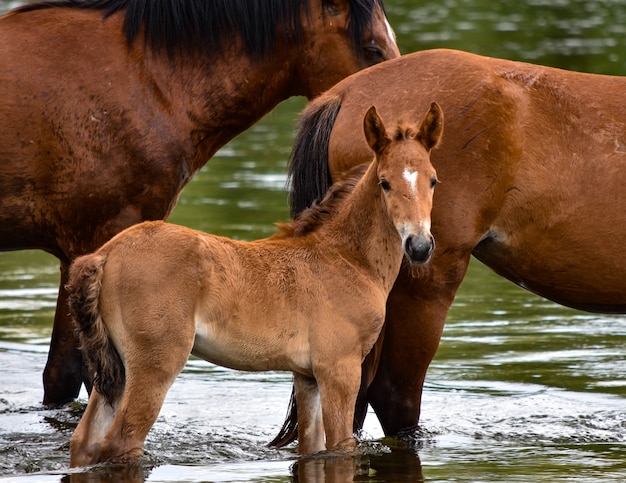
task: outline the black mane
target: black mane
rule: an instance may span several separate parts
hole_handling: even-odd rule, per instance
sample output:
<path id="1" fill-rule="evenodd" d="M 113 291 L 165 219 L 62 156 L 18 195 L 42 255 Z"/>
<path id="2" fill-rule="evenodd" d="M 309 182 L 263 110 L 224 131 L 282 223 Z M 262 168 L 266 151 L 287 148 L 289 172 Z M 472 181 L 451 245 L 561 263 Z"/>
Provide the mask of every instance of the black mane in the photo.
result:
<path id="1" fill-rule="evenodd" d="M 144 42 L 156 51 L 166 49 L 171 56 L 177 49 L 205 52 L 219 52 L 222 45 L 232 39 L 233 35 L 241 35 L 248 55 L 262 57 L 273 54 L 275 47 L 277 27 L 280 26 L 286 39 L 299 45 L 302 41 L 300 17 L 302 7 L 308 10 L 309 0 L 52 0 L 26 4 L 15 11 L 22 12 L 57 7 L 102 10 L 104 18 L 125 10 L 124 32 L 130 46 L 144 28 Z M 363 56 L 361 44 L 364 33 L 371 25 L 374 8 L 377 3 L 382 7 L 382 0 L 350 0 L 350 36 L 354 51 Z"/>

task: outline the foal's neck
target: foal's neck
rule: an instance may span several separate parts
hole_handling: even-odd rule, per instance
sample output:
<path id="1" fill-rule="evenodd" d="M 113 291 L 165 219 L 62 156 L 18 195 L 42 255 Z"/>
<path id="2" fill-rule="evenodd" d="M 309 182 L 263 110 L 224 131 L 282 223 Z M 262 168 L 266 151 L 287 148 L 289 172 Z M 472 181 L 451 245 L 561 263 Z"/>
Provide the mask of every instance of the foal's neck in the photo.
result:
<path id="1" fill-rule="evenodd" d="M 356 262 L 368 268 L 370 272 L 383 286 L 386 291 L 390 291 L 399 271 L 403 256 L 401 239 L 392 221 L 387 214 L 386 206 L 382 191 L 379 184 L 375 163 L 371 163 L 364 175 L 352 192 L 342 204 L 337 214 L 330 219 L 327 227 L 333 239 L 337 241 L 336 245 L 339 251 L 353 257 Z"/>

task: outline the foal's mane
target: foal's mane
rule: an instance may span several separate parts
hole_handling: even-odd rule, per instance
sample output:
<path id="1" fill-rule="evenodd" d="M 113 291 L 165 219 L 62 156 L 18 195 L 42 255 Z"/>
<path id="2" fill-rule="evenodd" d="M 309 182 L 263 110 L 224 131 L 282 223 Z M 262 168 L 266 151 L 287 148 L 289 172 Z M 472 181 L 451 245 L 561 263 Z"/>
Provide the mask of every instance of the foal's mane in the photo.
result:
<path id="1" fill-rule="evenodd" d="M 310 0 L 48 0 L 24 5 L 14 11 L 24 12 L 56 7 L 102 10 L 105 18 L 119 11 L 125 10 L 124 30 L 129 46 L 144 28 L 144 42 L 155 50 L 166 49 L 171 56 L 177 50 L 190 50 L 205 53 L 219 52 L 224 44 L 232 40 L 233 35 L 241 35 L 248 55 L 261 58 L 275 52 L 277 28 L 281 27 L 285 38 L 299 45 L 302 41 L 302 30 L 300 18 L 302 6 L 308 11 Z M 351 42 L 355 53 L 360 56 L 364 55 L 361 46 L 364 31 L 371 26 L 375 5 L 382 5 L 383 0 L 350 0 L 350 21 L 349 26 Z"/>
<path id="2" fill-rule="evenodd" d="M 321 200 L 314 201 L 312 205 L 301 213 L 289 224 L 278 224 L 279 236 L 292 237 L 299 237 L 311 233 L 324 224 L 326 220 L 334 215 L 347 197 L 353 190 L 363 176 L 369 165 L 368 163 L 364 163 L 351 168 L 341 179 L 333 184 Z"/>

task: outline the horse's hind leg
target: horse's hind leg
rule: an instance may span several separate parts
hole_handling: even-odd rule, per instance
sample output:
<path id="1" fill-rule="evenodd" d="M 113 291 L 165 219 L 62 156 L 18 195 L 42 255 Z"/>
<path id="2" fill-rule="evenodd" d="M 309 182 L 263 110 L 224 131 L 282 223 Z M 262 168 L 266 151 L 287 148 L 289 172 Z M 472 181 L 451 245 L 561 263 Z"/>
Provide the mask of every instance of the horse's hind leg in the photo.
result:
<path id="1" fill-rule="evenodd" d="M 91 393 L 87 407 L 79 423 L 70 440 L 70 463 L 72 467 L 91 465 L 100 461 L 100 447 L 111 424 L 115 415 L 114 407 L 106 402 L 104 397 L 94 389 Z"/>
<path id="2" fill-rule="evenodd" d="M 298 454 L 313 454 L 325 450 L 324 431 L 324 426 L 322 416 L 322 412 L 319 389 L 315 379 L 294 373 L 294 385 L 297 409 L 298 429 Z"/>
<path id="3" fill-rule="evenodd" d="M 100 449 L 100 460 L 111 462 L 127 462 L 135 460 L 143 454 L 143 444 L 148 433 L 158 416 L 167 393 L 177 376 L 183 369 L 192 349 L 194 338 L 193 325 L 179 324 L 173 321 L 166 324 L 171 330 L 156 330 L 149 338 L 142 334 L 126 335 L 131 338 L 136 337 L 132 350 L 126 350 L 126 383 L 119 407 Z M 140 337 L 142 342 L 136 342 Z"/>

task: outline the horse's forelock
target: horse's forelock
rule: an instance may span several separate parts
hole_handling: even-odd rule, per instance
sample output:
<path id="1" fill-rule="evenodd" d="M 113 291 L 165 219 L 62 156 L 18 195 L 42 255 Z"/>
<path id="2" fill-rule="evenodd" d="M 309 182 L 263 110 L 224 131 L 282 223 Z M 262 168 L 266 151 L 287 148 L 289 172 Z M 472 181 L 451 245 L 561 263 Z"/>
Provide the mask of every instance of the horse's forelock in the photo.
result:
<path id="1" fill-rule="evenodd" d="M 407 122 L 401 122 L 393 133 L 392 139 L 396 141 L 407 140 L 414 140 L 418 134 L 418 130 L 416 126 Z"/>
<path id="2" fill-rule="evenodd" d="M 365 53 L 362 46 L 364 34 L 367 29 L 371 29 L 375 7 L 378 6 L 384 11 L 384 7 L 383 0 L 350 0 L 349 27 L 349 32 L 351 44 L 354 51 L 359 56 L 364 57 Z"/>

